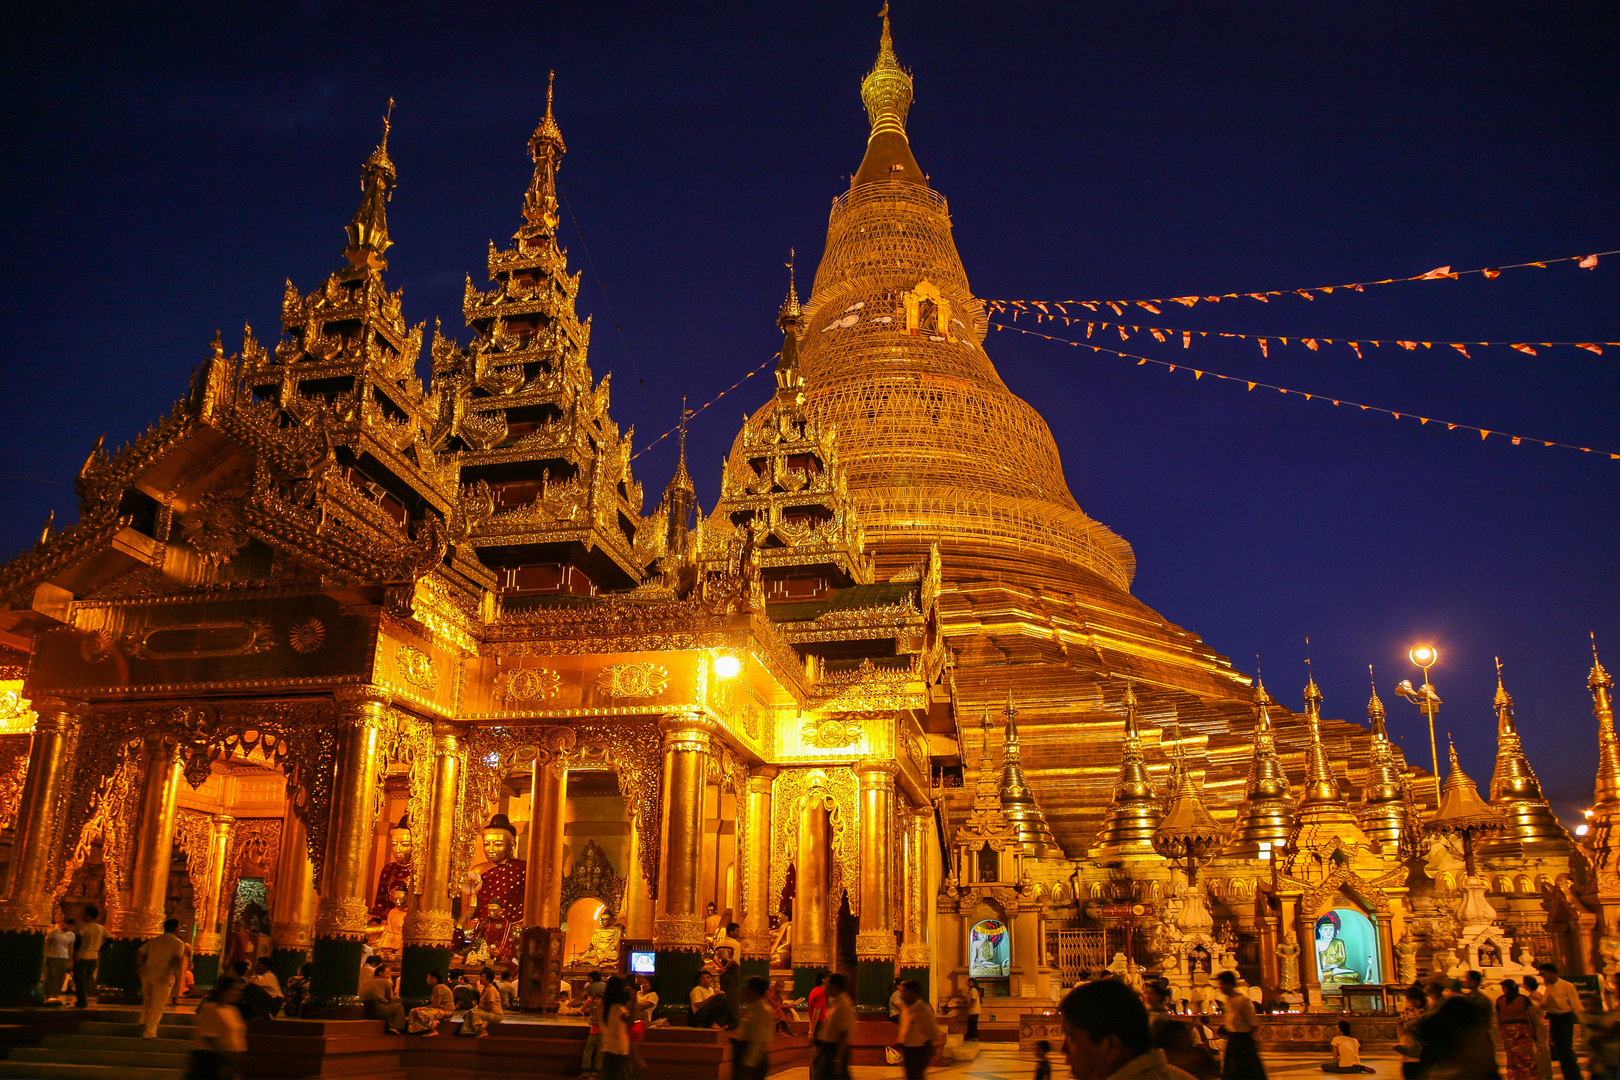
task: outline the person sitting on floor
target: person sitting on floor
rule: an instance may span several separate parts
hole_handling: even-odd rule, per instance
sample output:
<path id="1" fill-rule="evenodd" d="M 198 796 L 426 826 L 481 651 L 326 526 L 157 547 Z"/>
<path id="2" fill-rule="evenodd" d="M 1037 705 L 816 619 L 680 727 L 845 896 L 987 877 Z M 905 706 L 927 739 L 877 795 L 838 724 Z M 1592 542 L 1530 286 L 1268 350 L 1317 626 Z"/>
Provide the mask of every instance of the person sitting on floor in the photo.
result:
<path id="1" fill-rule="evenodd" d="M 364 1018 L 383 1020 L 386 1030 L 397 1034 L 406 1032 L 407 1019 L 403 1005 L 396 996 L 394 986 L 380 957 L 372 956 L 366 962 L 372 973 L 359 987 L 359 997 L 364 1008 Z"/>
<path id="2" fill-rule="evenodd" d="M 1321 1064 L 1321 1071 L 1332 1073 L 1372 1073 L 1373 1069 L 1362 1064 L 1359 1055 L 1359 1041 L 1351 1035 L 1351 1024 L 1347 1021 L 1342 1020 L 1337 1023 L 1338 1033 L 1330 1042 L 1335 1061 Z"/>
<path id="3" fill-rule="evenodd" d="M 454 1010 L 453 995 L 441 972 L 436 969 L 428 972 L 427 981 L 430 991 L 429 1004 L 411 1010 L 408 1019 L 408 1030 L 414 1034 L 421 1034 L 425 1037 L 439 1036 L 438 1023 L 451 1017 Z"/>

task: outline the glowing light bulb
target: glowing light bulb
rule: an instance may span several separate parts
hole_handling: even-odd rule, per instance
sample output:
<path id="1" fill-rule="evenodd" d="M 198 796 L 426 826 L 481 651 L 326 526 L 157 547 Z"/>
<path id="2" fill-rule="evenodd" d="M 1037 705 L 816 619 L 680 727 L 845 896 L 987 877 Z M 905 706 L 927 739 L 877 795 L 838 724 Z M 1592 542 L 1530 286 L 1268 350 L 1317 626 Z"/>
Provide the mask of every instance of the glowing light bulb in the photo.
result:
<path id="1" fill-rule="evenodd" d="M 713 662 L 713 670 L 716 677 L 723 680 L 735 679 L 741 672 L 741 662 L 739 658 L 733 655 L 723 654 L 716 657 Z"/>
<path id="2" fill-rule="evenodd" d="M 1409 657 L 1416 666 L 1426 669 L 1434 665 L 1437 661 L 1438 655 L 1437 651 L 1433 646 L 1426 644 L 1416 644 L 1409 652 Z"/>

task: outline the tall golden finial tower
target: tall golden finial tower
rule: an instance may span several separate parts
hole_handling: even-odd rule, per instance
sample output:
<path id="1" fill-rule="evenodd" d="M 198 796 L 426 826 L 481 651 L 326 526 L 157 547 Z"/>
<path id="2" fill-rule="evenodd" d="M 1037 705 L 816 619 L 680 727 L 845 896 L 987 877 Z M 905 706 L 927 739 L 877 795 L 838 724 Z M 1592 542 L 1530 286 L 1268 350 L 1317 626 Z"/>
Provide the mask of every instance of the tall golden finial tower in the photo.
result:
<path id="1" fill-rule="evenodd" d="M 1311 673 L 1304 694 L 1304 703 L 1309 733 L 1307 752 L 1307 774 L 1300 804 L 1301 817 L 1314 808 L 1330 808 L 1342 812 L 1346 807 L 1342 789 L 1332 770 L 1321 734 L 1320 706 L 1323 696 Z"/>
<path id="2" fill-rule="evenodd" d="M 1374 680 L 1367 709 L 1372 735 L 1369 750 L 1369 764 L 1366 779 L 1362 787 L 1362 801 L 1359 818 L 1363 831 L 1386 851 L 1395 852 L 1413 827 L 1407 803 L 1407 785 L 1387 732 L 1385 707 L 1378 695 Z M 1373 678 L 1372 668 L 1369 664 L 1369 680 Z"/>
<path id="3" fill-rule="evenodd" d="M 1055 839 L 1035 797 L 1028 786 L 1022 773 L 1020 744 L 1012 693 L 1009 687 L 1005 709 L 1004 750 L 1003 768 L 998 793 L 1006 819 L 1014 827 L 1019 841 L 1036 857 L 1059 859 L 1066 857 Z"/>
<path id="4" fill-rule="evenodd" d="M 382 139 L 362 166 L 362 201 L 346 230 L 349 242 L 344 252 L 352 267 L 382 271 L 387 268 L 386 253 L 392 245 L 386 219 L 386 206 L 396 182 L 397 174 L 387 150 L 394 100 L 390 97 L 383 123 Z"/>
<path id="5" fill-rule="evenodd" d="M 1481 843 L 1480 851 L 1494 854 L 1559 849 L 1567 856 L 1573 844 L 1544 797 L 1537 778 L 1523 750 L 1514 715 L 1513 700 L 1505 688 L 1500 658 L 1496 658 L 1497 685 L 1494 702 L 1498 723 L 1498 752 L 1489 790 L 1491 804 L 1506 815 L 1507 825 L 1500 833 Z"/>
<path id="6" fill-rule="evenodd" d="M 1138 702 L 1133 684 L 1127 680 L 1124 694 L 1125 722 L 1119 771 L 1116 779 L 1109 817 L 1089 855 L 1096 859 L 1109 859 L 1124 855 L 1153 855 L 1152 836 L 1162 817 L 1162 808 L 1154 790 L 1146 763 L 1139 727 Z"/>
<path id="7" fill-rule="evenodd" d="M 1278 754 L 1269 709 L 1275 704 L 1265 689 L 1261 678 L 1257 673 L 1253 700 L 1257 715 L 1254 731 L 1254 749 L 1246 785 L 1246 797 L 1235 832 L 1225 854 L 1242 857 L 1259 857 L 1262 844 L 1274 848 L 1285 844 L 1293 830 L 1294 818 L 1290 801 L 1290 784 Z"/>
<path id="8" fill-rule="evenodd" d="M 1594 633 L 1592 637 L 1593 661 L 1588 681 L 1599 738 L 1599 756 L 1593 812 L 1589 822 L 1590 830 L 1584 845 L 1589 852 L 1598 878 L 1599 894 L 1604 906 L 1606 924 L 1614 926 L 1612 919 L 1620 915 L 1620 836 L 1616 833 L 1620 822 L 1620 747 L 1617 743 L 1613 705 L 1613 681 L 1599 659 Z"/>

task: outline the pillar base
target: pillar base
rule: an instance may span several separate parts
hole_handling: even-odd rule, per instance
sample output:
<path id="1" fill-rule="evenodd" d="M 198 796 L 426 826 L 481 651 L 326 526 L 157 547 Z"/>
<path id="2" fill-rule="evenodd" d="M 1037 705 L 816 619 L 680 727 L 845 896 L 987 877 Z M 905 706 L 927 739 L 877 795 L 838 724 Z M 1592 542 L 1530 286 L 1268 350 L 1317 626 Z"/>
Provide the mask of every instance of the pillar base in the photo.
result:
<path id="1" fill-rule="evenodd" d="M 297 975 L 302 965 L 310 959 L 309 950 L 303 947 L 292 947 L 274 946 L 270 955 L 272 969 L 283 989 L 291 977 Z M 196 982 L 200 986 L 202 982 L 199 974 Z M 217 969 L 218 957 L 214 957 Z"/>
<path id="2" fill-rule="evenodd" d="M 362 1012 L 358 994 L 363 941 L 318 936 L 314 942 L 311 957 L 314 965 L 310 989 L 311 1005 L 320 1010 L 319 1016 L 327 1018 L 343 1018 L 351 1012 L 357 1017 Z"/>
<path id="3" fill-rule="evenodd" d="M 794 1000 L 806 998 L 809 993 L 817 984 L 817 976 L 824 972 L 831 972 L 831 968 L 818 966 L 810 967 L 800 967 L 796 966 L 792 969 L 793 974 L 792 991 Z"/>
<path id="4" fill-rule="evenodd" d="M 769 983 L 769 960 L 764 958 L 744 958 L 739 961 L 741 978 L 743 982 L 752 977 L 765 978 Z"/>
<path id="5" fill-rule="evenodd" d="M 141 983 L 138 967 L 138 951 L 145 939 L 114 938 L 107 941 L 100 955 L 97 980 L 99 987 L 98 1004 L 139 1004 L 141 1000 Z"/>
<path id="6" fill-rule="evenodd" d="M 887 1017 L 889 999 L 893 992 L 896 975 L 895 960 L 891 959 L 859 959 L 857 963 L 855 1004 L 857 1015 Z"/>
<path id="7" fill-rule="evenodd" d="M 904 981 L 909 980 L 917 982 L 921 988 L 921 998 L 925 1001 L 932 1001 L 930 994 L 930 967 L 899 967 L 896 972 L 897 977 Z"/>
<path id="8" fill-rule="evenodd" d="M 222 958 L 221 953 L 194 953 L 192 960 L 192 968 L 194 983 L 194 989 L 200 992 L 211 989 L 217 984 Z"/>
<path id="9" fill-rule="evenodd" d="M 7 931 L 0 934 L 0 1003 L 10 1006 L 39 1006 L 42 1000 L 43 953 L 45 937 L 44 931 Z"/>
<path id="10" fill-rule="evenodd" d="M 698 975 L 703 966 L 703 956 L 696 951 L 655 949 L 654 989 L 658 992 L 660 1003 L 655 1014 L 660 1017 L 669 1017 L 672 1025 L 678 1025 L 690 1015 L 689 996 L 698 979 Z"/>
<path id="11" fill-rule="evenodd" d="M 427 973 L 437 969 L 442 979 L 447 978 L 453 954 L 450 945 L 415 945 L 406 943 L 403 947 L 401 957 L 400 996 L 407 1009 L 427 1005 L 430 999 L 430 989 L 427 984 Z"/>

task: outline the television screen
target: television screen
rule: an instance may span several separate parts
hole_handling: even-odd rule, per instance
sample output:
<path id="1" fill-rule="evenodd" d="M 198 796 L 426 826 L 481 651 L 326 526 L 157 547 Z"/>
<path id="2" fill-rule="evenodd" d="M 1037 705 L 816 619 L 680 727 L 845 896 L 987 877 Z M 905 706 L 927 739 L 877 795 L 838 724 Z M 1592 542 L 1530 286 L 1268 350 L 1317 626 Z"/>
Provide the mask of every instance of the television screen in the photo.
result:
<path id="1" fill-rule="evenodd" d="M 630 970 L 632 974 L 643 974 L 650 975 L 655 973 L 655 953 L 651 951 L 631 951 L 630 956 Z"/>

